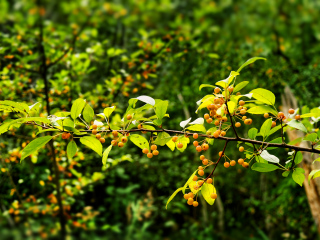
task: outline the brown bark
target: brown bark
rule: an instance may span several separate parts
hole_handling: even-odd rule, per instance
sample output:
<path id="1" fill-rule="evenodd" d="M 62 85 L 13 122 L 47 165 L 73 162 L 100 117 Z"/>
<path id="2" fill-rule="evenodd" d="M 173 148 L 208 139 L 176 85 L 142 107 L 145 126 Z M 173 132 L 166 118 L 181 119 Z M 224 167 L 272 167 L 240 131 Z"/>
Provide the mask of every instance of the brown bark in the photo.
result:
<path id="1" fill-rule="evenodd" d="M 311 212 L 319 233 L 320 235 L 320 194 L 319 196 L 320 190 L 320 177 L 310 181 L 310 185 L 308 182 L 308 177 L 309 173 L 313 170 L 320 169 L 320 163 L 318 162 L 312 164 L 313 160 L 317 158 L 320 155 L 316 154 L 311 155 L 311 153 L 307 152 L 303 152 L 303 161 L 299 164 L 305 171 L 305 175 L 306 177 L 304 181 L 304 186 Z M 298 108 L 297 101 L 290 88 L 287 85 L 285 88 L 284 95 L 282 95 L 282 106 L 283 106 L 282 110 L 285 114 L 288 113 L 289 108 L 294 108 L 294 109 Z M 291 130 L 287 130 L 288 142 L 300 137 L 302 137 L 305 135 L 301 131 Z M 311 147 L 310 142 L 304 141 L 297 145 L 301 147 Z"/>

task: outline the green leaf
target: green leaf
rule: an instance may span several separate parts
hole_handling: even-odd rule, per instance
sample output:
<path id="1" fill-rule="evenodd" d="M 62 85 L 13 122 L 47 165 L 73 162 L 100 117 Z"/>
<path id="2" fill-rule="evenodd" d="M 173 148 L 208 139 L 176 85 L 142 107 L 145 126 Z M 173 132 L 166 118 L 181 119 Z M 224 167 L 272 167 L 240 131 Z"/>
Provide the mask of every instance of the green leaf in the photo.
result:
<path id="1" fill-rule="evenodd" d="M 112 145 L 110 145 L 103 153 L 102 162 L 103 166 L 107 166 L 106 165 L 107 162 L 108 156 L 112 148 Z"/>
<path id="2" fill-rule="evenodd" d="M 180 138 L 179 138 L 177 142 L 176 141 L 176 146 L 179 151 L 182 152 L 186 149 L 188 144 L 190 143 L 190 139 L 184 136 Z M 182 148 L 178 148 L 177 145 L 179 142 L 183 144 L 183 147 Z"/>
<path id="3" fill-rule="evenodd" d="M 312 162 L 315 163 L 317 161 L 319 161 L 320 163 L 320 157 L 316 159 Z"/>
<path id="4" fill-rule="evenodd" d="M 94 116 L 94 111 L 90 105 L 88 104 L 87 104 L 84 109 L 83 112 L 83 117 L 86 122 L 90 124 L 90 123 Z"/>
<path id="5" fill-rule="evenodd" d="M 276 138 L 269 142 L 270 143 L 282 143 L 282 137 L 277 137 L 279 138 Z M 277 147 L 267 147 L 266 150 L 278 149 L 277 148 Z"/>
<path id="6" fill-rule="evenodd" d="M 184 188 L 182 187 L 181 187 L 177 189 L 169 198 L 166 204 L 166 210 L 168 205 L 170 203 L 172 199 L 176 196 L 176 194 L 182 190 Z"/>
<path id="7" fill-rule="evenodd" d="M 242 82 L 241 82 L 235 86 L 233 91 L 234 93 L 239 91 L 245 87 L 249 82 L 250 81 L 244 81 Z"/>
<path id="8" fill-rule="evenodd" d="M 248 132 L 248 136 L 249 138 L 254 140 L 257 135 L 258 131 L 259 130 L 255 128 L 251 128 Z"/>
<path id="9" fill-rule="evenodd" d="M 270 118 L 266 120 L 263 124 L 260 129 L 260 133 L 261 135 L 264 139 L 268 136 L 271 129 L 272 123 L 272 119 Z"/>
<path id="10" fill-rule="evenodd" d="M 314 178 L 312 179 L 319 177 L 320 177 L 320 169 L 316 170 L 312 170 L 309 175 L 308 178 L 309 183 L 312 178 Z"/>
<path id="11" fill-rule="evenodd" d="M 228 78 L 224 79 L 225 80 L 221 80 L 217 82 L 216 81 L 216 85 L 220 86 L 224 88 L 227 88 L 229 85 L 238 74 L 239 76 L 239 73 L 234 71 L 231 71 L 231 72 Z"/>
<path id="12" fill-rule="evenodd" d="M 183 187 L 182 191 L 183 193 L 184 194 L 185 194 L 185 190 L 189 184 L 190 183 L 193 181 L 193 177 L 194 177 L 198 170 L 199 169 L 195 170 L 191 176 L 189 178 Z"/>
<path id="13" fill-rule="evenodd" d="M 303 140 L 308 141 L 315 142 L 318 136 L 317 133 L 313 133 L 306 135 L 303 139 Z"/>
<path id="14" fill-rule="evenodd" d="M 215 201 L 215 199 L 212 199 L 211 196 L 212 193 L 216 193 L 216 190 L 212 184 L 210 184 L 204 183 L 202 187 L 201 186 L 201 191 L 202 195 L 207 202 L 212 206 Z"/>
<path id="15" fill-rule="evenodd" d="M 215 86 L 214 85 L 206 84 L 202 84 L 199 86 L 199 90 L 200 92 L 202 88 L 210 87 L 211 88 L 215 88 Z"/>
<path id="16" fill-rule="evenodd" d="M 279 167 L 275 165 L 271 164 L 263 163 L 254 163 L 251 168 L 252 170 L 260 172 L 269 172 L 273 171 L 277 169 L 279 169 Z"/>
<path id="17" fill-rule="evenodd" d="M 305 176 L 304 174 L 298 171 L 293 171 L 292 176 L 293 180 L 302 187 L 303 181 L 304 183 Z"/>
<path id="18" fill-rule="evenodd" d="M 294 162 L 297 166 L 301 161 L 302 163 L 303 158 L 303 154 L 299 151 L 298 153 L 297 151 Z"/>
<path id="19" fill-rule="evenodd" d="M 166 145 L 172 150 L 170 151 L 174 151 L 175 147 L 175 144 L 172 140 L 171 138 L 171 140 L 166 143 Z"/>
<path id="20" fill-rule="evenodd" d="M 84 99 L 78 98 L 80 99 L 75 100 L 71 108 L 71 117 L 74 119 L 76 119 L 81 113 L 86 103 Z"/>
<path id="21" fill-rule="evenodd" d="M 159 134 L 158 132 L 158 135 L 155 141 L 154 140 L 154 144 L 158 145 L 163 146 L 172 139 L 170 135 L 168 133 L 164 132 L 160 132 Z"/>
<path id="22" fill-rule="evenodd" d="M 288 145 L 295 145 L 302 142 L 302 137 L 298 137 L 300 138 L 297 138 L 289 142 Z"/>
<path id="23" fill-rule="evenodd" d="M 298 120 L 292 120 L 288 122 L 287 121 L 287 125 L 291 127 L 295 128 L 307 133 L 307 129 L 306 128 L 302 123 L 297 121 Z"/>
<path id="24" fill-rule="evenodd" d="M 247 112 L 251 114 L 258 114 L 271 113 L 275 115 L 275 116 L 277 115 L 277 111 L 274 109 L 268 106 L 260 105 L 258 106 L 257 106 L 250 108 Z"/>
<path id="25" fill-rule="evenodd" d="M 80 137 L 80 142 L 93 150 L 98 154 L 101 156 L 102 156 L 102 145 L 100 141 L 94 137 L 90 136 Z"/>
<path id="26" fill-rule="evenodd" d="M 32 141 L 22 150 L 21 155 L 21 161 L 30 155 L 37 151 L 48 143 L 53 137 L 54 136 L 43 136 L 45 137 L 40 137 L 35 139 Z"/>
<path id="27" fill-rule="evenodd" d="M 241 67 L 236 71 L 239 72 L 243 69 L 243 68 L 252 63 L 258 60 L 267 60 L 266 58 L 258 57 L 255 57 L 248 59 L 245 63 L 241 65 Z"/>
<path id="28" fill-rule="evenodd" d="M 290 173 L 290 171 L 284 171 L 282 174 L 283 177 L 288 177 L 288 176 Z"/>
<path id="29" fill-rule="evenodd" d="M 270 91 L 262 88 L 258 88 L 251 91 L 250 93 L 252 93 L 252 97 L 258 100 L 259 101 L 269 105 L 274 105 L 275 101 L 275 95 Z"/>
<path id="30" fill-rule="evenodd" d="M 231 115 L 234 111 L 236 106 L 236 103 L 231 101 L 228 101 L 227 103 L 228 109 Z"/>
<path id="31" fill-rule="evenodd" d="M 67 155 L 69 159 L 72 159 L 75 154 L 76 154 L 77 150 L 77 143 L 76 145 L 75 141 L 71 141 L 68 143 L 67 150 Z"/>
<path id="32" fill-rule="evenodd" d="M 1 110 L 1 105 L 3 105 L 11 107 L 13 109 L 10 111 L 14 111 L 24 113 L 28 113 L 29 111 L 29 106 L 27 104 L 23 103 L 15 102 L 7 100 L 3 101 L 0 101 L 0 108 Z"/>
<path id="33" fill-rule="evenodd" d="M 104 114 L 106 118 L 109 118 L 111 114 L 112 114 L 116 107 L 114 106 L 110 107 L 108 107 L 104 109 Z"/>
<path id="34" fill-rule="evenodd" d="M 206 133 L 206 129 L 203 125 L 197 124 L 193 125 L 192 125 L 186 128 L 187 130 L 194 131 L 199 131 L 205 133 Z"/>
<path id="35" fill-rule="evenodd" d="M 147 140 L 147 139 L 142 136 L 138 134 L 134 134 L 130 135 L 129 139 L 137 146 L 142 149 L 146 148 L 149 149 L 149 144 Z"/>
<path id="36" fill-rule="evenodd" d="M 158 102 L 155 106 L 156 110 L 155 110 L 157 117 L 161 120 L 165 115 L 166 114 L 169 102 L 167 101 L 162 101 L 162 100 Z"/>

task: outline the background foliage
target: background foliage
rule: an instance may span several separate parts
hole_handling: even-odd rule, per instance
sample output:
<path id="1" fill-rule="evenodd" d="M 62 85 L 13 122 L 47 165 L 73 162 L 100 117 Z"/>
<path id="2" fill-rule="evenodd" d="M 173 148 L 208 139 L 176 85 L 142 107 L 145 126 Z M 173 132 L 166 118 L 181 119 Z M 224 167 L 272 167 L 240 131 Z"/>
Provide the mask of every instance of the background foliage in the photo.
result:
<path id="1" fill-rule="evenodd" d="M 41 60 L 44 55 L 48 67 L 50 113 L 54 114 L 59 109 L 69 109 L 73 100 L 82 97 L 90 102 L 96 113 L 101 112 L 106 106 L 116 105 L 118 114 L 112 121 L 119 121 L 129 99 L 143 94 L 170 101 L 169 109 L 170 119 L 166 121 L 165 127 L 173 129 L 183 120 L 191 116 L 196 119 L 195 103 L 203 94 L 197 90 L 200 83 L 212 83 L 222 78 L 252 56 L 266 57 L 268 62 L 258 61 L 242 73 L 241 78 L 251 82 L 246 88 L 264 87 L 275 92 L 278 105 L 285 85 L 289 85 L 293 90 L 301 106 L 317 107 L 319 102 L 319 43 L 320 37 L 318 16 L 320 5 L 318 1 L 262 1 L 207 1 L 132 0 L 122 1 L 54 1 L 0 0 L 0 99 L 23 101 L 29 104 L 42 102 L 42 109 L 46 111 L 44 78 L 38 72 L 42 67 Z M 113 239 L 238 239 L 314 239 L 317 235 L 304 191 L 289 179 L 285 179 L 278 173 L 263 174 L 239 168 L 230 170 L 218 168 L 215 180 L 220 197 L 214 206 L 202 204 L 196 209 L 187 207 L 182 198 L 176 198 L 165 212 L 165 202 L 173 191 L 184 183 L 197 165 L 198 157 L 192 148 L 181 154 L 164 149 L 157 159 L 148 159 L 137 149 L 128 144 L 125 148 L 111 152 L 108 166 L 103 169 L 100 157 L 84 148 L 72 162 L 65 155 L 67 141 L 60 140 L 56 144 L 65 206 L 68 211 L 68 231 L 76 238 L 87 238 L 98 239 L 103 236 Z M 35 128 L 25 127 L 0 137 L 1 174 L 0 183 L 0 202 L 1 208 L 0 227 L 2 239 L 20 239 L 57 238 L 57 202 L 52 178 L 53 170 L 45 148 L 20 164 L 18 153 L 36 134 Z M 207 153 L 213 160 L 223 146 L 218 143 Z M 226 153 L 237 160 L 239 154 L 230 150 Z M 42 35 L 45 54 L 39 44 Z"/>

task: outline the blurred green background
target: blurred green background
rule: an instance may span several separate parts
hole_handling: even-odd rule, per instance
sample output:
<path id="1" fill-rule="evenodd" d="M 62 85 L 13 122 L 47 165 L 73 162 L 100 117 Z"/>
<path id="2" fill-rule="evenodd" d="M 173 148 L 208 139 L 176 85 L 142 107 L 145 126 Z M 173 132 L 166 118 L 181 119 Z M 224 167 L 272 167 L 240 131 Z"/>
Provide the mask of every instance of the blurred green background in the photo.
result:
<path id="1" fill-rule="evenodd" d="M 219 1 L 201 0 L 124 0 L 104 1 L 74 0 L 70 1 L 0 0 L 0 100 L 24 101 L 29 105 L 38 102 L 42 102 L 42 111 L 46 117 L 44 78 L 37 72 L 42 69 L 41 59 L 44 55 L 48 69 L 50 113 L 53 114 L 61 109 L 69 110 L 73 100 L 83 96 L 94 108 L 96 113 L 102 112 L 106 106 L 117 105 L 117 115 L 112 119 L 117 122 L 125 111 L 129 98 L 145 95 L 170 101 L 168 112 L 170 116 L 163 125 L 167 129 L 179 129 L 179 122 L 190 117 L 200 117 L 203 113 L 195 114 L 196 102 L 210 90 L 197 91 L 201 83 L 211 84 L 226 77 L 248 59 L 255 56 L 266 57 L 268 61 L 258 61 L 241 71 L 240 79 L 250 81 L 244 92 L 259 87 L 266 88 L 276 93 L 277 105 L 281 110 L 281 95 L 287 85 L 291 88 L 300 106 L 319 107 L 320 22 L 319 18 L 320 2 L 315 0 L 223 0 Z M 312 217 L 304 189 L 276 172 L 265 174 L 238 167 L 230 169 L 218 168 L 214 182 L 220 196 L 212 207 L 201 200 L 198 208 L 192 208 L 185 204 L 182 194 L 178 195 L 165 211 L 166 200 L 176 189 L 182 186 L 198 165 L 198 154 L 191 146 L 183 153 L 163 148 L 157 158 L 148 159 L 133 144 L 111 151 L 107 168 L 102 168 L 101 157 L 83 147 L 72 162 L 65 157 L 66 142 L 58 139 L 55 143 L 59 165 L 61 187 L 66 214 L 68 239 L 199 239 L 319 239 L 317 228 Z M 52 163 L 48 157 L 46 149 L 20 163 L 18 151 L 35 137 L 36 129 L 31 127 L 23 127 L 0 136 L 0 233 L 1 239 L 59 239 L 56 192 L 52 179 L 53 175 Z M 223 144 L 216 141 L 207 154 L 210 159 L 215 160 Z M 226 153 L 235 160 L 241 156 L 232 144 Z M 253 121 L 258 126 L 264 119 L 258 118 Z M 240 131 L 244 135 L 249 128 L 243 127 Z M 7 119 L 8 115 L 1 115 L 1 122 Z M 285 156 L 285 152 L 278 150 L 278 156 Z"/>

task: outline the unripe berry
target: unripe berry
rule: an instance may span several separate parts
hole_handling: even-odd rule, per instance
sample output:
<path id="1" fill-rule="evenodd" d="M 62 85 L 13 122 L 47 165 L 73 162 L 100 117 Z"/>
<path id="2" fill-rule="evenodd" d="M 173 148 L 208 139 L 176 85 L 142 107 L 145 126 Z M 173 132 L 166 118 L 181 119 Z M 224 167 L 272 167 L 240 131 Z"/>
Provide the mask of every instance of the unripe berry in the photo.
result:
<path id="1" fill-rule="evenodd" d="M 152 153 L 148 153 L 147 156 L 148 158 L 152 158 L 153 156 L 153 154 Z"/>
<path id="2" fill-rule="evenodd" d="M 200 157 L 200 160 L 204 160 L 205 158 L 204 154 L 203 156 L 202 154 Z"/>
<path id="3" fill-rule="evenodd" d="M 210 195 L 212 199 L 217 199 L 217 194 L 215 193 L 213 193 Z"/>
<path id="4" fill-rule="evenodd" d="M 178 148 L 182 148 L 183 146 L 183 144 L 182 143 L 178 143 L 177 146 Z"/>
<path id="5" fill-rule="evenodd" d="M 207 135 L 211 135 L 211 131 L 209 129 L 206 133 Z"/>
<path id="6" fill-rule="evenodd" d="M 241 106 L 245 105 L 245 101 L 241 100 L 239 102 L 240 107 Z"/>
<path id="7" fill-rule="evenodd" d="M 231 166 L 235 166 L 236 165 L 236 161 L 234 160 L 233 159 L 230 163 Z"/>
<path id="8" fill-rule="evenodd" d="M 195 175 L 193 178 L 193 181 L 197 181 L 198 179 L 199 178 Z"/>
<path id="9" fill-rule="evenodd" d="M 194 139 L 198 139 L 198 133 L 194 133 L 193 136 Z"/>
<path id="10" fill-rule="evenodd" d="M 155 145 L 151 145 L 151 150 L 156 150 L 157 148 L 157 146 Z"/>
<path id="11" fill-rule="evenodd" d="M 196 207 L 200 204 L 196 201 L 194 201 L 192 205 L 195 207 Z"/>
<path id="12" fill-rule="evenodd" d="M 244 147 L 242 146 L 240 146 L 239 149 L 240 152 L 243 152 L 244 151 Z"/>
<path id="13" fill-rule="evenodd" d="M 301 119 L 300 115 L 296 115 L 295 118 L 296 120 L 300 120 Z"/>
<path id="14" fill-rule="evenodd" d="M 92 129 L 97 129 L 98 126 L 95 124 L 93 126 L 92 124 Z"/>
<path id="15" fill-rule="evenodd" d="M 204 113 L 204 119 L 206 119 L 206 120 L 210 118 L 210 116 L 207 112 L 205 115 Z"/>
<path id="16" fill-rule="evenodd" d="M 96 138 L 99 139 L 101 138 L 101 134 L 96 134 Z"/>
<path id="17" fill-rule="evenodd" d="M 149 153 L 149 150 L 146 148 L 145 148 L 141 151 L 145 154 Z"/>
<path id="18" fill-rule="evenodd" d="M 127 141 L 127 137 L 122 137 L 121 140 L 122 143 L 126 143 Z"/>
<path id="19" fill-rule="evenodd" d="M 225 162 L 224 165 L 225 168 L 229 168 L 230 165 L 229 162 Z"/>
<path id="20" fill-rule="evenodd" d="M 193 144 L 196 148 L 199 144 L 198 141 L 194 141 Z"/>
<path id="21" fill-rule="evenodd" d="M 202 148 L 199 144 L 196 148 L 196 151 L 201 152 L 202 150 Z"/>
<path id="22" fill-rule="evenodd" d="M 105 138 L 101 138 L 98 140 L 102 143 L 105 143 Z"/>
<path id="23" fill-rule="evenodd" d="M 95 135 L 97 134 L 97 130 L 95 128 L 93 131 L 92 129 L 92 134 Z"/>
<path id="24" fill-rule="evenodd" d="M 124 145 L 124 143 L 123 142 L 119 142 L 118 145 L 118 147 L 122 148 Z"/>
<path id="25" fill-rule="evenodd" d="M 212 178 L 208 178 L 206 181 L 206 183 L 211 184 L 212 184 L 213 180 Z"/>
<path id="26" fill-rule="evenodd" d="M 199 170 L 198 173 L 199 176 L 203 176 L 204 175 L 204 171 L 203 170 Z"/>
<path id="27" fill-rule="evenodd" d="M 202 161 L 203 165 L 207 165 L 208 164 L 208 160 L 206 159 L 205 159 Z"/>
<path id="28" fill-rule="evenodd" d="M 152 154 L 156 156 L 159 155 L 159 151 L 157 150 L 153 150 Z"/>
<path id="29" fill-rule="evenodd" d="M 235 125 L 235 127 L 240 127 L 241 125 L 241 123 L 240 122 L 236 122 Z"/>
<path id="30" fill-rule="evenodd" d="M 118 136 L 118 131 L 114 130 L 113 129 L 112 134 L 115 138 L 116 137 Z"/>
<path id="31" fill-rule="evenodd" d="M 173 142 L 175 142 L 179 139 L 178 138 L 177 136 L 173 136 L 172 139 Z"/>
<path id="32" fill-rule="evenodd" d="M 264 113 L 264 118 L 269 118 L 269 114 L 268 113 Z"/>
<path id="33" fill-rule="evenodd" d="M 111 143 L 112 146 L 117 146 L 117 144 L 118 144 L 116 140 L 112 140 Z"/>
<path id="34" fill-rule="evenodd" d="M 128 119 L 126 120 L 131 120 L 132 119 L 132 115 L 130 114 L 128 114 L 126 118 Z"/>
<path id="35" fill-rule="evenodd" d="M 207 123 L 211 124 L 213 120 L 214 119 L 210 118 L 206 120 Z"/>
<path id="36" fill-rule="evenodd" d="M 241 158 L 239 159 L 238 160 L 238 164 L 242 165 L 244 162 L 245 161 Z"/>
<path id="37" fill-rule="evenodd" d="M 220 88 L 216 87 L 214 90 L 214 91 L 216 94 L 220 93 L 221 89 L 220 91 Z"/>
<path id="38" fill-rule="evenodd" d="M 291 108 L 288 110 L 289 114 L 294 114 L 295 110 Z"/>

